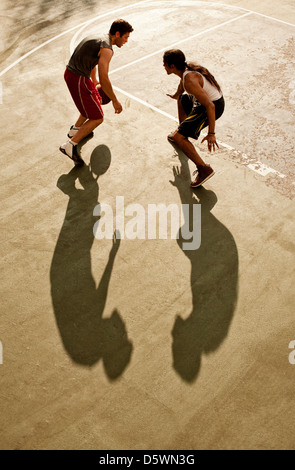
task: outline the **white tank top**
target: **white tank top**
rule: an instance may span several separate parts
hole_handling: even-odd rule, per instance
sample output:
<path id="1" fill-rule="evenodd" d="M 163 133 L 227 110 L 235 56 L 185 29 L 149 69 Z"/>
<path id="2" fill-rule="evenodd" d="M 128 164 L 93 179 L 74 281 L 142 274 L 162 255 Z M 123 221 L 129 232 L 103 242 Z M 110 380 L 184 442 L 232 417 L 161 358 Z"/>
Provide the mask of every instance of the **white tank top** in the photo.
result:
<path id="1" fill-rule="evenodd" d="M 186 75 L 191 72 L 199 74 L 202 77 L 203 81 L 203 87 L 202 87 L 207 94 L 209 98 L 211 101 L 215 101 L 221 98 L 223 96 L 222 95 L 215 86 L 213 86 L 200 72 L 188 70 L 184 72 L 183 77 L 183 86 L 186 92 L 184 80 Z"/>

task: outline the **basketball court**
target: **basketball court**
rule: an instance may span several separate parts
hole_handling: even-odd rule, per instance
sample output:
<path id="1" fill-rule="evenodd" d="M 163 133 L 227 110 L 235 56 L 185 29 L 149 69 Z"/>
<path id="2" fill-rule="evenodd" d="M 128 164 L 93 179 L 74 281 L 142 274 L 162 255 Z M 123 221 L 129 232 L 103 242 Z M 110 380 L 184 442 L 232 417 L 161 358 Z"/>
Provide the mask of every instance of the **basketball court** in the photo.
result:
<path id="1" fill-rule="evenodd" d="M 36 21 L 22 29 L 16 18 L 21 13 L 26 21 L 25 1 L 16 2 L 15 12 L 1 11 L 4 35 L 0 57 L 1 125 L 1 222 L 0 413 L 0 449 L 196 450 L 203 449 L 294 449 L 294 391 L 295 365 L 290 362 L 290 343 L 295 340 L 294 203 L 295 180 L 294 147 L 295 88 L 294 61 L 295 11 L 289 2 L 247 1 L 212 2 L 188 0 L 83 2 L 75 12 L 70 0 L 55 8 L 42 1 L 34 3 Z M 120 17 L 130 22 L 134 29 L 127 46 L 116 50 L 110 66 L 110 78 L 124 112 L 116 116 L 111 103 L 105 107 L 105 121 L 80 148 L 86 165 L 78 170 L 58 149 L 78 115 L 63 79 L 64 68 L 76 44 L 86 35 L 107 33 L 111 23 Z M 208 67 L 222 86 L 227 110 L 216 124 L 216 137 L 221 148 L 211 156 L 203 143 L 195 143 L 205 161 L 211 164 L 217 174 L 201 188 L 192 192 L 189 183 L 194 168 L 181 153 L 167 142 L 167 135 L 177 127 L 176 103 L 165 94 L 175 92 L 179 79 L 166 75 L 162 61 L 164 51 L 173 48 L 182 49 L 187 58 Z M 147 211 L 149 204 L 201 205 L 201 244 L 198 250 L 184 251 L 181 239 L 118 238 L 97 240 L 92 228 L 99 219 L 93 212 L 97 204 L 108 204 L 116 213 L 118 197 L 126 206 L 136 204 Z"/>

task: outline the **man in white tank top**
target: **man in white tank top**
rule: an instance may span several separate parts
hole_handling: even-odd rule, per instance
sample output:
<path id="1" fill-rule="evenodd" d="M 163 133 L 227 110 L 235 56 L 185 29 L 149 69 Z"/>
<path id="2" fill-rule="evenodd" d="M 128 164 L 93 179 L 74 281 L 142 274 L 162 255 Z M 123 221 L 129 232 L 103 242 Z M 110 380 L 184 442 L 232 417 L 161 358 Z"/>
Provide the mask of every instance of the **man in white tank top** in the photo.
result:
<path id="1" fill-rule="evenodd" d="M 208 134 L 201 142 L 207 141 L 209 151 L 215 151 L 215 147 L 219 148 L 215 136 L 215 121 L 223 114 L 224 108 L 224 99 L 220 87 L 214 78 L 207 69 L 196 64 L 188 65 L 182 51 L 175 49 L 164 52 L 163 64 L 168 75 L 173 74 L 177 75 L 181 80 L 178 89 L 174 95 L 167 94 L 170 97 L 177 100 L 178 104 L 178 112 L 180 125 L 176 131 L 167 137 L 169 141 L 176 144 L 196 165 L 197 177 L 191 183 L 191 187 L 198 187 L 214 175 L 214 170 L 204 162 L 189 139 L 190 138 L 198 139 L 202 129 L 208 127 Z"/>

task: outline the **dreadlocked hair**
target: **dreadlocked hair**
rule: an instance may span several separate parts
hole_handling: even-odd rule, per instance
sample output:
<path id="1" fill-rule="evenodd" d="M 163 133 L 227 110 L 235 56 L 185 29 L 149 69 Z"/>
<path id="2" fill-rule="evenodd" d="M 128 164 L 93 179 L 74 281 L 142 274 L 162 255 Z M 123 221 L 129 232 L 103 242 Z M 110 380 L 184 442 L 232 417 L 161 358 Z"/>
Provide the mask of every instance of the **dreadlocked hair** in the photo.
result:
<path id="1" fill-rule="evenodd" d="M 185 63 L 188 70 L 198 72 L 204 76 L 211 84 L 211 85 L 215 86 L 220 93 L 221 93 L 221 89 L 220 86 L 208 69 L 194 62 Z"/>
<path id="2" fill-rule="evenodd" d="M 221 94 L 221 90 L 220 86 L 213 76 L 208 70 L 208 69 L 204 67 L 193 62 L 187 63 L 184 53 L 178 49 L 172 49 L 165 52 L 163 58 L 165 63 L 166 63 L 171 67 L 172 64 L 179 70 L 183 71 L 187 68 L 189 70 L 198 72 L 202 74 L 212 85 L 216 87 Z"/>

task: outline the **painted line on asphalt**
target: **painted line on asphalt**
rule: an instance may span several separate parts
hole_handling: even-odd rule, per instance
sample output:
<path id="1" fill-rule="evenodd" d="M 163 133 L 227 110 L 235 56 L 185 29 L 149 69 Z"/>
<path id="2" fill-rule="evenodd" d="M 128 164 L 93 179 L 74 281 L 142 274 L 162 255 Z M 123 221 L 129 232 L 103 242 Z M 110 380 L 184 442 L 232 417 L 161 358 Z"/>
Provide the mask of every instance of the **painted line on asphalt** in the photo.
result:
<path id="1" fill-rule="evenodd" d="M 274 174 L 281 178 L 285 178 L 287 176 L 267 166 L 259 161 L 253 161 L 253 158 L 248 156 L 247 154 L 243 153 L 231 146 L 218 140 L 218 144 L 222 147 L 228 150 L 232 151 L 233 155 L 240 158 L 243 160 L 242 164 L 246 166 L 251 170 L 255 172 L 264 177 L 270 174 Z M 178 119 L 168 113 L 163 111 L 147 102 L 129 93 L 116 86 L 113 86 L 113 89 L 131 99 L 160 114 L 178 123 Z M 206 132 L 201 131 L 201 135 L 206 135 Z"/>
<path id="2" fill-rule="evenodd" d="M 109 72 L 109 75 L 113 74 L 138 63 L 148 59 L 165 51 L 197 37 L 217 29 L 221 27 L 256 13 L 252 11 L 243 9 L 246 13 L 199 32 L 172 44 L 131 62 Z M 241 152 L 235 149 L 231 146 L 223 142 L 219 142 L 220 146 L 232 151 L 234 155 L 239 155 L 243 160 L 243 165 L 245 165 L 251 170 L 262 176 L 266 176 L 270 174 L 274 174 L 281 178 L 285 178 L 285 175 L 267 166 L 258 160 L 254 162 L 252 158 Z M 177 122 L 178 122 L 178 119 L 156 107 L 145 101 L 117 87 L 113 86 L 115 90 L 135 101 L 156 112 Z M 73 52 L 77 38 L 82 31 L 88 25 L 84 25 L 73 37 L 70 44 L 70 52 Z M 216 5 L 213 1 L 208 3 Z M 265 16 L 264 14 L 259 16 Z M 168 2 L 171 3 L 176 3 L 174 2 Z"/>
<path id="3" fill-rule="evenodd" d="M 209 32 L 213 31 L 221 27 L 226 25 L 243 18 L 247 16 L 251 15 L 251 13 L 246 13 L 242 15 L 237 17 L 236 17 L 214 26 L 206 29 L 186 38 L 185 38 L 158 50 L 154 52 L 122 66 L 118 68 L 111 71 L 110 74 L 115 73 L 124 69 L 128 67 L 136 64 L 147 59 L 167 50 L 171 49 L 185 42 L 189 41 Z"/>
<path id="4" fill-rule="evenodd" d="M 84 25 L 86 26 L 90 23 L 105 17 L 132 7 L 142 4 L 146 3 L 150 0 L 144 0 L 139 2 L 132 4 L 110 11 L 91 19 L 77 25 L 55 36 L 36 47 L 25 54 L 18 59 L 0 72 L 0 77 L 6 74 L 10 70 L 21 62 L 25 59 L 45 46 L 65 35 L 77 29 Z"/>
<path id="5" fill-rule="evenodd" d="M 29 51 L 0 72 L 0 78 L 4 75 L 10 70 L 21 62 L 25 59 L 45 46 L 65 35 L 79 28 L 83 28 L 90 24 L 98 19 L 102 18 L 117 12 L 140 5 L 149 3 L 149 0 L 145 0 L 114 10 L 110 11 L 86 21 L 79 24 L 57 35 L 41 44 L 33 49 Z M 221 6 L 226 6 L 227 8 L 243 10 L 243 11 L 264 17 L 271 20 L 285 24 L 291 26 L 295 27 L 295 24 L 286 22 L 282 20 L 269 16 L 256 12 L 252 10 L 248 10 L 244 8 L 226 4 L 213 2 L 200 2 L 208 5 Z M 151 5 L 156 2 L 150 2 Z M 174 1 L 170 3 L 175 3 Z M 169 2 L 165 2 L 166 4 Z"/>
<path id="6" fill-rule="evenodd" d="M 65 31 L 57 35 L 41 44 L 25 54 L 0 72 L 0 77 L 1 77 L 18 64 L 25 59 L 45 46 L 65 35 L 79 28 L 80 28 L 71 40 L 70 47 L 72 49 L 77 38 L 80 32 L 91 23 L 110 15 L 139 5 L 148 4 L 150 0 L 144 0 L 105 13 L 95 17 Z M 238 9 L 246 11 L 244 14 L 202 31 L 171 45 L 161 49 L 153 53 L 129 63 L 110 72 L 110 74 L 120 71 L 125 68 L 147 59 L 177 45 L 178 45 L 219 28 L 225 25 L 243 18 L 252 14 L 256 14 L 260 16 L 292 26 L 295 26 L 294 24 L 290 23 L 250 10 L 225 4 L 219 4 L 215 2 L 202 2 L 211 5 L 218 6 L 222 5 L 234 9 Z M 249 168 L 263 176 L 265 176 L 270 173 L 274 173 L 284 179 L 286 176 L 258 161 L 253 164 L 253 160 L 246 156 L 246 154 L 242 154 L 242 158 L 247 162 L 251 159 L 252 163 L 246 164 Z M 175 121 L 179 121 L 177 119 L 165 112 L 134 96 L 117 87 L 113 88 L 132 99 L 137 101 L 147 107 Z M 234 152 L 239 152 L 229 145 L 221 142 L 220 145 Z M 152 5 L 160 2 L 150 2 L 150 5 Z M 166 6 L 169 2 L 165 2 Z"/>

